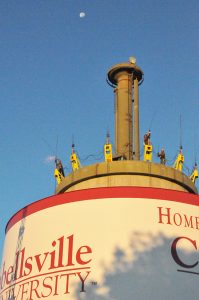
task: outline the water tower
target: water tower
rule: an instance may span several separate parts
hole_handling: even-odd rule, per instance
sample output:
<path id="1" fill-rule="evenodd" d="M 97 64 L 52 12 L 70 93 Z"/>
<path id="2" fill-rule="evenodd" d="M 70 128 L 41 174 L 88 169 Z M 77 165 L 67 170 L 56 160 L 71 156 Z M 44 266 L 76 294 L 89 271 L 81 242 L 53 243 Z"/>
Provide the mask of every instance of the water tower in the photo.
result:
<path id="1" fill-rule="evenodd" d="M 140 160 L 139 127 L 139 86 L 143 81 L 144 72 L 136 65 L 136 60 L 132 57 L 129 62 L 117 64 L 110 68 L 107 74 L 108 82 L 113 88 L 115 100 L 115 152 L 111 160 L 79 168 L 61 179 L 56 190 L 56 195 L 40 200 L 29 205 L 18 212 L 11 218 L 7 225 L 0 281 L 1 299 L 70 299 L 103 300 L 143 299 L 154 300 L 165 299 L 186 300 L 190 298 L 197 299 L 199 291 L 198 283 L 199 267 L 198 257 L 199 245 L 198 233 L 199 227 L 199 199 L 196 188 L 192 180 L 182 172 L 166 165 Z"/>

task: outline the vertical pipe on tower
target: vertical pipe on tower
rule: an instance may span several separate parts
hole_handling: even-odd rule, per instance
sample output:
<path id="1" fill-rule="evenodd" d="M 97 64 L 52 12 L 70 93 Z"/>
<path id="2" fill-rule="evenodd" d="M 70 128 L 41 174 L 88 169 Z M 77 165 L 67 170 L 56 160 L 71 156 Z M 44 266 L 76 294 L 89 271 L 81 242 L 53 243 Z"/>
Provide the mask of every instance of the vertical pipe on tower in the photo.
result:
<path id="1" fill-rule="evenodd" d="M 117 79 L 116 98 L 116 103 L 115 126 L 115 142 L 116 152 L 117 156 L 121 156 L 128 160 L 132 160 L 132 87 L 132 76 L 129 76 L 128 72 L 125 71 L 118 73 Z"/>
<path id="2" fill-rule="evenodd" d="M 138 84 L 138 80 L 136 76 L 134 76 L 133 84 L 134 86 L 134 142 L 135 156 L 135 160 L 140 160 L 140 150 L 139 133 L 139 93 Z"/>
<path id="3" fill-rule="evenodd" d="M 108 72 L 108 83 L 114 88 L 115 96 L 115 140 L 116 158 L 119 159 L 123 158 L 129 160 L 133 160 L 133 134 L 135 138 L 134 144 L 135 148 L 135 159 L 138 160 L 140 159 L 139 133 L 139 106 L 138 85 L 142 83 L 143 77 L 143 73 L 141 69 L 135 64 L 135 58 L 134 62 L 118 64 L 112 67 Z M 134 124 L 135 128 L 133 133 L 132 123 L 132 88 L 134 85 L 134 117 L 135 119 Z"/>

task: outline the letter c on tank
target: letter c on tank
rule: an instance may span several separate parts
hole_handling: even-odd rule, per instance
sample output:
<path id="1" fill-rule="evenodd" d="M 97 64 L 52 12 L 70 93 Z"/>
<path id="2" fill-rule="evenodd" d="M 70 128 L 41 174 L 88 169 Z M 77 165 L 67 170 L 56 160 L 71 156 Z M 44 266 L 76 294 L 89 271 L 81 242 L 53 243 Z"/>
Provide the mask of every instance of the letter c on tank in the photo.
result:
<path id="1" fill-rule="evenodd" d="M 193 245 L 196 250 L 197 250 L 197 248 L 196 241 L 191 239 L 187 237 L 179 237 L 175 239 L 172 244 L 171 249 L 171 253 L 174 260 L 178 265 L 185 268 L 190 268 L 188 269 L 196 267 L 198 264 L 198 260 L 197 262 L 193 264 L 189 264 L 189 265 L 184 263 L 180 258 L 177 252 L 177 245 L 179 241 L 183 239 L 187 240 Z"/>

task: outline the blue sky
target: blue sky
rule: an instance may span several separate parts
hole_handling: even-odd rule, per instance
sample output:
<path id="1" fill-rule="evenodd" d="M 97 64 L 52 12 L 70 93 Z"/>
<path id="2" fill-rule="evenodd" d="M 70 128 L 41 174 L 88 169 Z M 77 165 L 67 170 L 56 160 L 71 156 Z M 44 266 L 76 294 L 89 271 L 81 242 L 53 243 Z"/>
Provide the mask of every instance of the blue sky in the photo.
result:
<path id="1" fill-rule="evenodd" d="M 106 73 L 111 66 L 117 63 L 128 61 L 129 56 L 136 56 L 138 65 L 144 70 L 144 82 L 140 87 L 140 139 L 150 126 L 152 133 L 152 143 L 156 152 L 163 146 L 165 147 L 169 165 L 174 161 L 181 139 L 185 157 L 186 172 L 192 169 L 195 159 L 199 160 L 199 136 L 198 125 L 199 103 L 199 78 L 198 74 L 199 64 L 199 21 L 198 17 L 199 7 L 199 0 L 144 0 L 140 1 L 126 0 L 19 0 L 0 0 L 0 131 L 1 143 L 0 148 L 1 182 L 0 249 L 3 242 L 5 224 L 15 212 L 29 203 L 53 194 L 55 187 L 53 172 L 53 163 L 47 163 L 46 158 L 55 154 L 62 159 L 67 174 L 71 169 L 69 159 L 73 140 L 83 165 L 95 163 L 101 155 L 107 129 L 109 130 L 114 144 L 114 115 L 113 92 L 106 82 Z M 83 18 L 78 17 L 82 10 L 87 15 Z M 84 159 L 90 154 L 94 155 L 92 159 Z M 182 120 L 180 131 L 180 115 Z"/>

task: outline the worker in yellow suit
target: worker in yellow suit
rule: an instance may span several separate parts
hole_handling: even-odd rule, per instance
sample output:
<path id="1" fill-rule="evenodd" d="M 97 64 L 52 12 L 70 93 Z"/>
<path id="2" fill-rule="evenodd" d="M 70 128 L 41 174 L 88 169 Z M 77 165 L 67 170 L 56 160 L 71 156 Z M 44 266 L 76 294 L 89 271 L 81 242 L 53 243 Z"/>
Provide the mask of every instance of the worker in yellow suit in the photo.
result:
<path id="1" fill-rule="evenodd" d="M 194 184 L 195 182 L 198 177 L 198 171 L 197 164 L 196 162 L 192 173 L 190 177 L 190 178 L 193 182 Z"/>
<path id="2" fill-rule="evenodd" d="M 110 142 L 110 137 L 109 133 L 107 133 L 106 138 L 106 144 L 104 144 L 104 157 L 106 162 L 111 162 L 113 158 L 112 151 L 112 146 Z"/>
<path id="3" fill-rule="evenodd" d="M 177 157 L 173 167 L 177 170 L 181 171 L 182 172 L 184 160 L 184 156 L 182 150 L 182 145 L 180 148 L 180 151 Z"/>
<path id="4" fill-rule="evenodd" d="M 72 144 L 72 153 L 70 157 L 70 161 L 72 166 L 72 170 L 75 171 L 79 169 L 81 167 L 80 162 L 78 158 L 76 153 L 75 152 L 75 146 L 76 145 Z"/>
<path id="5" fill-rule="evenodd" d="M 149 130 L 144 136 L 144 161 L 152 162 L 152 154 L 153 148 L 150 140 L 151 136 L 151 131 Z"/>
<path id="6" fill-rule="evenodd" d="M 57 184 L 60 184 L 64 177 L 65 177 L 64 172 L 63 166 L 61 160 L 56 158 L 55 160 L 55 164 L 54 177 L 56 178 L 57 182 Z"/>

